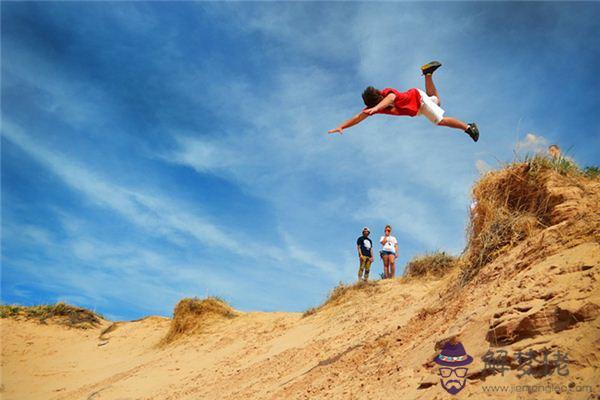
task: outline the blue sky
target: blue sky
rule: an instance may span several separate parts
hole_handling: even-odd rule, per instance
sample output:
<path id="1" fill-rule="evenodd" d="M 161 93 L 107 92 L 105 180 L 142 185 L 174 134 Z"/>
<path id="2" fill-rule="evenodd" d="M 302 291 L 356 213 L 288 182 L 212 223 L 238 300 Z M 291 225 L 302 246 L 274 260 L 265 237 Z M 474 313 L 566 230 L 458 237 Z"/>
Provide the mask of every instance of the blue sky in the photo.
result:
<path id="1" fill-rule="evenodd" d="M 187 296 L 220 295 L 242 310 L 303 310 L 320 302 L 338 281 L 353 282 L 357 268 L 355 241 L 365 224 L 377 239 L 386 223 L 392 224 L 400 245 L 399 266 L 421 252 L 439 249 L 458 254 L 463 248 L 470 187 L 481 171 L 514 158 L 514 152 L 536 151 L 555 141 L 582 165 L 599 164 L 600 137 L 597 111 L 599 44 L 598 3 L 154 3 L 2 2 L 2 16 L 2 302 L 32 304 L 62 300 L 97 310 L 114 319 L 130 319 L 149 314 L 169 315 L 176 301 Z M 462 133 L 433 125 L 422 118 L 375 116 L 338 137 L 325 134 L 362 108 L 360 95 L 364 87 L 424 88 L 418 67 L 434 58 L 445 64 L 434 76 L 447 114 L 478 123 L 482 137 L 476 145 Z M 383 269 L 377 261 L 372 277 Z"/>

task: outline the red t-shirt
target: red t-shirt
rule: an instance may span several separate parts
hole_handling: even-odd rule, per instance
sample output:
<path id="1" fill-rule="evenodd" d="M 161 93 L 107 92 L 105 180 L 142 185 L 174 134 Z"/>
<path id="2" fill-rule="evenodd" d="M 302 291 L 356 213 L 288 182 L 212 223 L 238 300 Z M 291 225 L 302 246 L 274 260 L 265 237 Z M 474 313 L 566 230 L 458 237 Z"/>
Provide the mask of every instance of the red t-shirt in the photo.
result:
<path id="1" fill-rule="evenodd" d="M 391 106 L 376 113 L 395 115 L 407 115 L 412 117 L 416 116 L 420 107 L 421 96 L 419 92 L 415 87 L 405 92 L 400 92 L 392 88 L 386 88 L 381 91 L 382 96 L 385 97 L 390 93 L 394 93 L 396 97 L 392 106 Z"/>

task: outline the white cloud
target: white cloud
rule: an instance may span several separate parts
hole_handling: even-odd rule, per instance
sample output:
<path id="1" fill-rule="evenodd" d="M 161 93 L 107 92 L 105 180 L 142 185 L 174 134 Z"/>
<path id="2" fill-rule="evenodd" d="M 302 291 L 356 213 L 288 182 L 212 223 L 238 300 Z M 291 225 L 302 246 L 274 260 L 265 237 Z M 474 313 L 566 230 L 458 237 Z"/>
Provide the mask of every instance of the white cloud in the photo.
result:
<path id="1" fill-rule="evenodd" d="M 175 138 L 179 150 L 169 161 L 185 165 L 191 166 L 199 172 L 212 172 L 215 170 L 224 170 L 240 164 L 240 160 L 234 152 L 222 147 L 222 144 L 216 143 L 208 138 L 202 139 L 193 139 L 189 137 L 179 136 Z"/>
<path id="2" fill-rule="evenodd" d="M 515 150 L 517 153 L 524 152 L 531 152 L 536 153 L 545 152 L 548 147 L 548 140 L 542 136 L 531 133 L 527 133 L 523 139 L 518 141 L 515 146 Z"/>
<path id="3" fill-rule="evenodd" d="M 184 212 L 186 207 L 161 197 L 147 193 L 139 189 L 126 188 L 107 180 L 76 163 L 67 159 L 60 154 L 45 148 L 22 132 L 20 128 L 4 120 L 3 127 L 3 136 L 21 148 L 47 167 L 73 189 L 85 194 L 87 198 L 98 206 L 105 207 L 117 212 L 133 223 L 151 232 L 155 232 L 166 237 L 174 233 L 183 233 L 189 235 L 206 244 L 221 247 L 230 251 L 239 252 L 244 251 L 230 239 L 230 235 L 198 215 Z"/>
<path id="4" fill-rule="evenodd" d="M 306 264 L 317 266 L 321 272 L 325 273 L 329 276 L 337 276 L 341 266 L 342 265 L 323 259 L 323 255 L 317 252 L 309 250 L 306 248 L 299 245 L 292 236 L 286 233 L 282 233 L 283 240 L 286 246 L 288 254 L 295 259 L 300 260 Z"/>

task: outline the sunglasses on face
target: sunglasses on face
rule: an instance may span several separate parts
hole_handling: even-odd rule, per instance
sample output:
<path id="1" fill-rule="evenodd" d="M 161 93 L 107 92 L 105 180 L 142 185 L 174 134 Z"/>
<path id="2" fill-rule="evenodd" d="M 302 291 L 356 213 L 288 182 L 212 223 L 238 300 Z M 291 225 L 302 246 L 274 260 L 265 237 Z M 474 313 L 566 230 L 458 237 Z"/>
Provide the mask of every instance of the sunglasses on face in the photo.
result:
<path id="1" fill-rule="evenodd" d="M 439 368 L 439 373 L 443 378 L 447 378 L 451 376 L 453 372 L 457 377 L 461 378 L 465 377 L 468 370 L 467 368 Z"/>

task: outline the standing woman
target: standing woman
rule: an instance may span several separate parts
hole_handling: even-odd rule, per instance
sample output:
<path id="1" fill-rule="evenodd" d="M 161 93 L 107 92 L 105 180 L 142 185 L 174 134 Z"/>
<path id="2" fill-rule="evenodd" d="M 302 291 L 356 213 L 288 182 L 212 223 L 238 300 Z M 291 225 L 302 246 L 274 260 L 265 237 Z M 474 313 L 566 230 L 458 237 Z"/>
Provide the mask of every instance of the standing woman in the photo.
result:
<path id="1" fill-rule="evenodd" d="M 385 278 L 395 278 L 395 262 L 396 256 L 398 252 L 398 244 L 397 239 L 393 236 L 391 236 L 391 231 L 392 229 L 390 225 L 386 225 L 384 233 L 384 236 L 381 237 L 380 242 L 384 248 L 381 252 L 384 264 L 384 270 Z"/>

